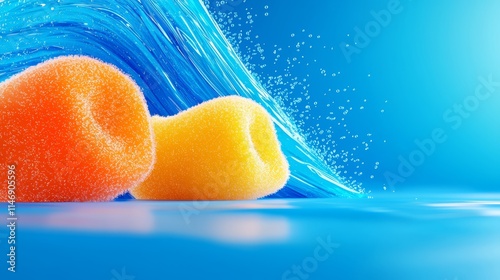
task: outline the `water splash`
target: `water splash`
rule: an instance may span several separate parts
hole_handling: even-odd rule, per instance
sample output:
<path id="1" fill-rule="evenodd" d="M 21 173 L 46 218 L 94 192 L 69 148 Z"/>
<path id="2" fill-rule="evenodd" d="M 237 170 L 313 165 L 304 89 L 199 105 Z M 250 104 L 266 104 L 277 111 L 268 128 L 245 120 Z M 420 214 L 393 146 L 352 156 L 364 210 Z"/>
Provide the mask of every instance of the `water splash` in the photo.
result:
<path id="1" fill-rule="evenodd" d="M 138 1 L 129 0 L 113 2 L 97 0 L 83 4 L 77 1 L 52 2 L 36 1 L 0 2 L 0 38 L 2 42 L 2 53 L 0 57 L 0 82 L 32 65 L 56 56 L 74 54 L 89 55 L 115 65 L 130 75 L 142 88 L 152 114 L 171 115 L 214 97 L 235 94 L 251 98 L 264 106 L 273 117 L 283 149 L 290 163 L 292 175 L 287 187 L 274 196 L 279 197 L 326 197 L 330 196 L 353 197 L 361 196 L 359 192 L 344 185 L 337 174 L 318 156 L 317 152 L 309 147 L 295 125 L 288 117 L 284 110 L 266 91 L 258 81 L 247 69 L 208 12 L 202 2 L 194 0 L 175 0 L 158 3 L 150 0 Z"/>

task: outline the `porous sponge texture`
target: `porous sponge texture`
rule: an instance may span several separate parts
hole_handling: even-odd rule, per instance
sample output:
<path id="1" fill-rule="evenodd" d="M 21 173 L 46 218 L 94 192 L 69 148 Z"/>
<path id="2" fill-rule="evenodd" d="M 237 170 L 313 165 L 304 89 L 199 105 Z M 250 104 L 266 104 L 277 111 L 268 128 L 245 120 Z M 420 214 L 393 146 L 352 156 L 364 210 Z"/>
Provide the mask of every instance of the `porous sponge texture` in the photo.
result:
<path id="1" fill-rule="evenodd" d="M 153 116 L 152 120 L 156 141 L 157 159 L 151 174 L 143 183 L 131 190 L 132 195 L 139 199 L 168 200 L 225 200 L 256 199 L 276 192 L 285 185 L 289 177 L 289 165 L 281 150 L 271 117 L 264 108 L 252 100 L 236 96 L 229 96 L 214 99 L 191 108 L 174 116 L 168 117 Z"/>
<path id="2" fill-rule="evenodd" d="M 0 151 L 0 174 L 7 174 L 7 165 L 16 164 L 16 201 L 36 202 L 49 201 L 53 202 L 68 201 L 104 201 L 112 199 L 145 179 L 153 165 L 155 157 L 154 141 L 150 117 L 144 98 L 139 88 L 132 79 L 113 66 L 91 58 L 82 56 L 65 56 L 46 61 L 28 69 L 0 84 L 0 136 L 2 147 Z M 7 188 L 0 188 L 0 200 L 6 201 L 7 196 Z"/>

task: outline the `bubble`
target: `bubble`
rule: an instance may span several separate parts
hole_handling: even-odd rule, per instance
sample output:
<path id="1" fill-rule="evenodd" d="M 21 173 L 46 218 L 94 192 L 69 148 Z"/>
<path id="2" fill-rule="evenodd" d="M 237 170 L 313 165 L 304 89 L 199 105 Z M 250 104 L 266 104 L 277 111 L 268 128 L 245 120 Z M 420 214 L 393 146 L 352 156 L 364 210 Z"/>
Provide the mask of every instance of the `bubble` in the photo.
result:
<path id="1" fill-rule="evenodd" d="M 366 99 L 355 97 L 367 93 L 353 84 L 346 84 L 344 79 L 340 79 L 341 72 L 335 69 L 335 65 L 325 63 L 325 59 L 314 54 L 321 52 L 337 51 L 334 46 L 321 44 L 319 40 L 300 40 L 304 38 L 319 39 L 326 34 L 315 34 L 306 28 L 290 29 L 290 37 L 284 39 L 267 47 L 265 45 L 264 36 L 255 36 L 256 31 L 248 21 L 259 20 L 255 15 L 250 19 L 246 18 L 249 14 L 245 13 L 243 17 L 235 12 L 228 12 L 222 15 L 216 14 L 214 16 L 219 24 L 225 24 L 222 30 L 237 52 L 242 61 L 257 80 L 264 86 L 266 91 L 275 99 L 285 113 L 293 120 L 301 136 L 337 174 L 345 179 L 345 185 L 358 190 L 362 189 L 361 183 L 353 179 L 351 171 L 357 171 L 355 178 L 359 176 L 367 179 L 374 175 L 369 173 L 375 170 L 360 160 L 364 152 L 369 150 L 372 141 L 366 133 L 352 133 L 351 125 L 359 117 L 354 112 L 372 112 L 370 104 Z M 262 13 L 267 17 L 269 8 L 266 4 Z M 228 23 L 228 18 L 232 19 L 232 28 Z M 273 65 L 272 70 L 268 70 L 268 65 Z M 372 73 L 367 73 L 369 78 Z M 222 18 L 222 23 L 218 20 Z"/>

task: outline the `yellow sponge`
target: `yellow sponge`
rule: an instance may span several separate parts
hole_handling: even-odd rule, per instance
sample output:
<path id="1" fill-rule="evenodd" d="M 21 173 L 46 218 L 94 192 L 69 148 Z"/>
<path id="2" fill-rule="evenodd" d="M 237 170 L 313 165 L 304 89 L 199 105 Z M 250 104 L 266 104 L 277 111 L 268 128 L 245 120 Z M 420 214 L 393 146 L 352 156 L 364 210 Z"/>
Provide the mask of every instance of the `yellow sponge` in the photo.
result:
<path id="1" fill-rule="evenodd" d="M 143 181 L 153 167 L 155 152 L 152 127 L 144 98 L 137 85 L 127 76 L 111 65 L 87 57 L 70 56 L 56 58 L 32 67 L 0 84 L 0 139 L 2 146 L 0 153 L 0 174 L 15 174 L 9 182 L 16 186 L 15 197 L 17 201 L 37 202 L 46 201 L 102 201 L 111 199 Z M 8 198 L 7 188 L 3 186 L 0 190 L 0 201 Z M 8 165 L 14 172 L 7 171 Z"/>
<path id="2" fill-rule="evenodd" d="M 157 160 L 150 176 L 141 184 L 130 191 L 137 199 L 179 200 L 221 200 L 254 199 L 274 193 L 284 186 L 289 176 L 289 165 L 281 150 L 272 121 L 266 110 L 252 100 L 236 96 L 228 96 L 214 99 L 171 117 L 153 116 L 152 121 L 156 139 Z"/>

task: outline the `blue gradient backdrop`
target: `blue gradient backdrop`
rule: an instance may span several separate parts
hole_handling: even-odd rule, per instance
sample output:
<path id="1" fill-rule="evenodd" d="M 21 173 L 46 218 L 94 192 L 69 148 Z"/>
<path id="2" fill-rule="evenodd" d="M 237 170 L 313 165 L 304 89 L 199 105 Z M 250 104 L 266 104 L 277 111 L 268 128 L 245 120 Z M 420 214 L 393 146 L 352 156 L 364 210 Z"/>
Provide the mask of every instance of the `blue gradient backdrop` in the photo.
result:
<path id="1" fill-rule="evenodd" d="M 307 54 L 307 61 L 318 60 L 318 65 L 342 73 L 333 82 L 320 77 L 315 80 L 313 74 L 309 80 L 311 85 L 310 96 L 321 101 L 321 90 L 325 88 L 341 88 L 349 85 L 357 89 L 357 97 L 351 97 L 354 106 L 364 105 L 358 99 L 368 99 L 368 107 L 362 111 L 353 111 L 346 120 L 353 131 L 361 134 L 371 132 L 376 140 L 370 145 L 370 150 L 359 154 L 359 158 L 364 161 L 366 174 L 374 174 L 375 178 L 371 180 L 367 176 L 361 176 L 366 188 L 375 192 L 381 190 L 385 184 L 389 190 L 400 190 L 436 187 L 443 191 L 462 189 L 489 191 L 498 191 L 500 158 L 500 87 L 496 87 L 490 97 L 476 104 L 467 96 L 474 95 L 480 77 L 487 79 L 492 74 L 492 81 L 500 81 L 500 16 L 500 2 L 491 0 L 474 2 L 468 1 L 389 1 L 385 0 L 369 1 L 292 1 L 279 0 L 271 2 L 267 1 L 253 1 L 249 3 L 229 2 L 230 6 L 224 9 L 244 13 L 250 7 L 255 11 L 263 10 L 268 5 L 269 16 L 256 19 L 251 28 L 252 32 L 260 37 L 254 41 L 267 45 L 267 55 L 274 44 L 294 46 L 303 28 L 307 34 L 321 35 L 321 39 L 314 43 L 314 49 Z M 400 155 L 407 159 L 418 148 L 414 141 L 429 138 L 435 128 L 442 128 L 446 136 L 446 142 L 437 144 L 434 152 L 425 156 L 424 163 L 416 167 L 410 176 L 401 176 L 397 169 L 401 164 Z M 350 64 L 341 46 L 345 43 L 355 46 L 356 27 L 364 31 L 367 26 L 372 27 L 368 43 L 363 43 L 356 53 L 350 55 Z M 388 7 L 397 8 L 398 13 L 391 14 L 391 19 L 377 31 L 370 23 L 376 19 L 372 12 L 388 11 Z M 458 128 L 457 112 L 448 113 L 448 122 L 443 116 L 449 109 L 454 110 L 454 105 L 465 103 L 473 110 L 460 117 L 463 121 Z M 292 73 L 300 77 L 312 72 L 311 68 L 297 64 Z M 393 182 L 392 188 L 387 180 L 387 172 L 400 176 L 405 182 Z M 271 66 L 259 71 L 262 76 L 273 74 L 276 69 Z M 376 160 L 380 162 L 380 168 L 373 170 L 373 164 Z M 292 56 L 296 49 L 284 49 Z M 356 170 L 348 166 L 347 171 L 351 173 Z M 306 125 L 316 125 L 316 119 Z M 344 146 L 355 145 L 346 141 Z M 297 97 L 303 93 L 296 91 Z"/>

